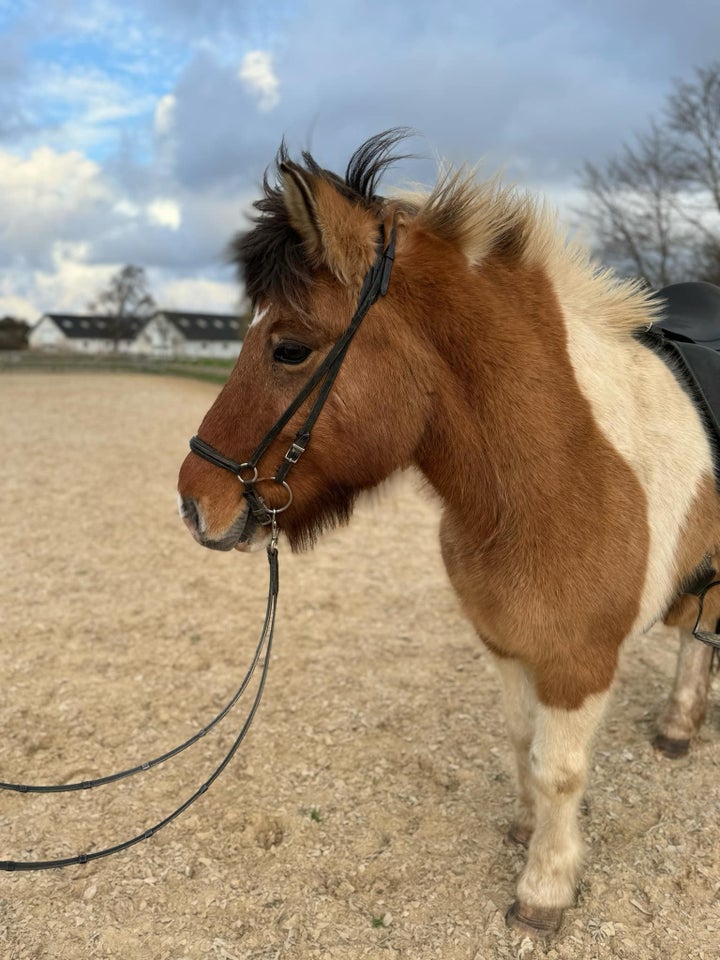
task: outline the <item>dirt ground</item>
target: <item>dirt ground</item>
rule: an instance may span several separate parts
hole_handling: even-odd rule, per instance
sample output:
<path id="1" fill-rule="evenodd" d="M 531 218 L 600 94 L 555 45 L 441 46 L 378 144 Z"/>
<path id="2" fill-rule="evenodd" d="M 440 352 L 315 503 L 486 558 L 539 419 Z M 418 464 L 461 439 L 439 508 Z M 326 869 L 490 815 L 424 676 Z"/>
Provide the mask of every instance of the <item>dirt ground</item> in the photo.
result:
<path id="1" fill-rule="evenodd" d="M 46 873 L 0 873 L 0 952 L 6 960 L 33 958 L 152 960 L 427 960 L 490 960 L 512 958 L 711 960 L 720 956 L 720 707 L 716 692 L 702 735 L 686 760 L 657 759 L 649 742 L 674 669 L 675 640 L 653 633 L 626 650 L 614 702 L 599 739 L 583 825 L 590 856 L 577 907 L 567 912 L 562 931 L 551 944 L 534 943 L 507 930 L 503 918 L 523 856 L 501 842 L 511 814 L 513 785 L 496 681 L 484 652 L 461 616 L 442 569 L 436 538 L 438 508 L 413 477 L 401 477 L 376 498 L 361 504 L 350 527 L 327 537 L 311 554 L 293 556 L 281 545 L 280 613 L 265 699 L 249 737 L 224 775 L 189 811 L 157 836 L 114 858 Z M 42 782 L 91 777 L 147 760 L 206 724 L 240 682 L 258 638 L 267 583 L 265 555 L 218 554 L 196 546 L 177 517 L 174 481 L 188 441 L 218 388 L 189 381 L 125 375 L 6 374 L 0 380 L 0 638 L 1 779 Z M 95 791 L 55 796 L 0 795 L 0 859 L 44 859 L 108 846 L 160 820 L 206 779 L 233 739 L 244 714 L 237 711 L 183 756 L 149 773 Z"/>

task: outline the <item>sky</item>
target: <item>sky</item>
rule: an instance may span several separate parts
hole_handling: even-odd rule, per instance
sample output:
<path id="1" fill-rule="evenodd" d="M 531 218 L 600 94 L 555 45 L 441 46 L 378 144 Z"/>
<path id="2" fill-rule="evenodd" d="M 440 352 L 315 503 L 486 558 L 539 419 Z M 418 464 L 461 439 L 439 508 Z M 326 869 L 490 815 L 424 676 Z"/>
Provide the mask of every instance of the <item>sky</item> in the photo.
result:
<path id="1" fill-rule="evenodd" d="M 239 308 L 241 291 L 223 254 L 234 232 L 247 228 L 252 201 L 283 136 L 293 156 L 309 147 L 322 165 L 343 173 L 350 154 L 368 136 L 395 125 L 418 131 L 407 147 L 419 158 L 399 164 L 385 179 L 388 187 L 433 181 L 439 158 L 474 165 L 489 176 L 502 169 L 504 179 L 546 194 L 565 218 L 577 222 L 582 202 L 580 175 L 584 160 L 599 162 L 615 154 L 658 114 L 677 80 L 691 80 L 695 69 L 717 61 L 720 9 L 716 0 L 497 0 L 276 0 L 87 0 L 0 0 L 0 312 L 35 322 L 43 312 L 83 311 L 117 270 L 127 263 L 145 267 L 155 300 L 161 308 L 232 312 Z"/>

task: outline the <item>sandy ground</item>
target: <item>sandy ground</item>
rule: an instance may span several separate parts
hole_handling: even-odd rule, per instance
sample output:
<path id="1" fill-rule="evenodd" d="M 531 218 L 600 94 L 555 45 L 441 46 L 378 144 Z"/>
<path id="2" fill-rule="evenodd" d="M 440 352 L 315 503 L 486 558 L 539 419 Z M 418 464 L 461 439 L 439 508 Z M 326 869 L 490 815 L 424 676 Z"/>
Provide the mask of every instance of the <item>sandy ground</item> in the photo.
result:
<path id="1" fill-rule="evenodd" d="M 7 960 L 31 958 L 154 960 L 351 960 L 355 958 L 473 960 L 538 957 L 706 960 L 720 956 L 720 708 L 715 697 L 703 733 L 688 759 L 672 762 L 655 758 L 649 742 L 674 666 L 674 640 L 651 634 L 626 651 L 614 702 L 599 741 L 583 824 L 590 857 L 577 908 L 568 911 L 561 933 L 550 945 L 520 939 L 503 925 L 523 853 L 501 844 L 511 813 L 513 787 L 495 677 L 444 579 L 436 541 L 437 507 L 413 478 L 403 477 L 373 501 L 361 504 L 351 527 L 327 537 L 312 554 L 294 557 L 282 547 L 280 615 L 266 696 L 250 736 L 225 774 L 193 808 L 154 838 L 114 858 L 57 872 L 0 874 L 0 954 Z M 0 769 L 3 779 L 42 782 L 90 777 L 149 759 L 206 723 L 239 683 L 257 641 L 266 590 L 266 557 L 218 554 L 197 547 L 176 517 L 175 479 L 186 445 L 217 388 L 188 381 L 127 376 L 8 374 L 0 378 L 0 470 L 2 739 Z M 0 859 L 63 857 L 112 844 L 161 819 L 206 779 L 243 722 L 238 711 L 182 757 L 139 778 L 69 797 L 0 794 Z"/>

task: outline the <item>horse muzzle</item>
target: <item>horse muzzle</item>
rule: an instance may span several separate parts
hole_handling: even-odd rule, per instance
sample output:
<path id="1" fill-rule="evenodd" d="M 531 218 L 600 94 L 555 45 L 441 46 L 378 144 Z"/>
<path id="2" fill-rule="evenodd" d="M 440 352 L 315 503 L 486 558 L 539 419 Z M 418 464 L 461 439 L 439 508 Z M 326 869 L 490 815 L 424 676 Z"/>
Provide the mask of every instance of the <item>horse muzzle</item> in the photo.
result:
<path id="1" fill-rule="evenodd" d="M 228 529 L 219 536 L 212 534 L 208 529 L 208 525 L 201 505 L 194 498 L 178 496 L 178 507 L 180 515 L 194 539 L 203 546 L 213 550 L 228 551 L 235 549 L 244 552 L 249 552 L 260 548 L 267 537 L 264 530 L 256 521 L 246 505 Z"/>

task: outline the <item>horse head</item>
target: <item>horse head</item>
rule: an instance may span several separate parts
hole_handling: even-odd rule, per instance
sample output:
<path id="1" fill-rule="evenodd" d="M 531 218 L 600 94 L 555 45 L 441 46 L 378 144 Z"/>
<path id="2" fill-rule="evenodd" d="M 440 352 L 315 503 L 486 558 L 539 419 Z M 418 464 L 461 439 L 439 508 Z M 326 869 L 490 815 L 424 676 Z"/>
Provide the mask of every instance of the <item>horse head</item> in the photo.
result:
<path id="1" fill-rule="evenodd" d="M 266 177 L 253 228 L 235 238 L 231 250 L 255 313 L 234 370 L 198 430 L 203 442 L 239 463 L 245 462 L 346 330 L 367 275 L 389 235 L 397 233 L 397 258 L 387 295 L 373 305 L 348 350 L 312 434 L 312 441 L 292 477 L 292 502 L 288 504 L 287 489 L 271 480 L 312 402 L 311 395 L 270 442 L 257 465 L 257 491 L 270 510 L 277 508 L 280 527 L 295 548 L 312 543 L 321 530 L 349 518 L 357 495 L 410 463 L 424 427 L 430 389 L 421 372 L 421 345 L 409 336 L 403 317 L 409 287 L 403 266 L 409 208 L 399 201 L 388 201 L 375 194 L 377 179 L 389 161 L 399 134 L 391 132 L 369 140 L 351 159 L 344 180 L 322 168 L 305 152 L 302 164 L 291 162 L 283 145 L 276 160 L 274 184 Z M 268 532 L 247 507 L 244 484 L 231 473 L 191 452 L 182 465 L 178 482 L 182 517 L 199 543 L 218 550 L 250 549 L 264 542 Z"/>

